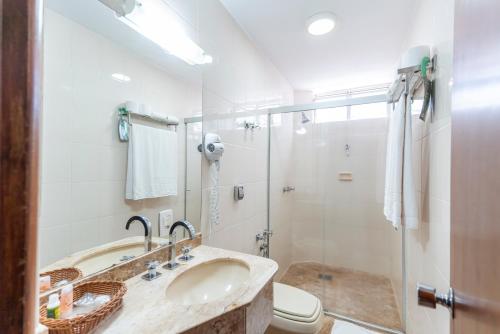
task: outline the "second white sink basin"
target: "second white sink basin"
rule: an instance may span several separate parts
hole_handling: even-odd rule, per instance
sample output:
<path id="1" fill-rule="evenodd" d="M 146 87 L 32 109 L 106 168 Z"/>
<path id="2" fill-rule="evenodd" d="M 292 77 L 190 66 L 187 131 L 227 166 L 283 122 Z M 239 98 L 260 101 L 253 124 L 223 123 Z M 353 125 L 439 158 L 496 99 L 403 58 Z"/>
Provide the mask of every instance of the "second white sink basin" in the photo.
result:
<path id="1" fill-rule="evenodd" d="M 172 302 L 185 305 L 200 304 L 208 303 L 224 297 L 235 291 L 248 281 L 250 274 L 250 270 L 248 265 L 242 261 L 231 259 L 217 259 L 215 260 L 197 265 L 178 276 L 167 288 L 167 299 Z"/>
<path id="2" fill-rule="evenodd" d="M 81 257 L 76 260 L 73 265 L 81 270 L 85 276 L 102 270 L 118 264 L 124 261 L 126 257 L 133 258 L 141 255 L 145 253 L 144 244 L 141 240 L 140 242 L 129 242 L 122 245 L 114 246 L 96 251 Z M 153 242 L 152 247 L 155 248 L 159 245 Z"/>

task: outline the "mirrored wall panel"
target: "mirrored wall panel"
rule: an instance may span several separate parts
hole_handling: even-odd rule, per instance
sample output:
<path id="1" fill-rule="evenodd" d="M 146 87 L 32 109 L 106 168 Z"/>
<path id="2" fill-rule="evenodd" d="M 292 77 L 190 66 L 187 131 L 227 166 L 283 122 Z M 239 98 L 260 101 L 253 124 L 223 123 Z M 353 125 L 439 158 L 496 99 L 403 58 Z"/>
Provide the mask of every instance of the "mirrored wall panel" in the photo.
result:
<path id="1" fill-rule="evenodd" d="M 185 120 L 201 115 L 201 83 L 200 64 L 210 60 L 197 45 L 197 19 L 184 13 L 186 6 L 196 6 L 196 1 L 147 1 L 146 7 L 112 8 L 113 1 L 85 0 L 46 0 L 44 15 L 44 103 L 42 118 L 41 163 L 41 188 L 39 230 L 39 267 L 41 276 L 52 275 L 52 281 L 41 289 L 48 289 L 76 278 L 89 275 L 129 260 L 168 242 L 168 228 L 174 221 L 188 219 L 200 230 L 201 183 L 200 159 L 197 146 L 201 136 L 201 122 L 191 123 Z M 159 25 L 164 21 L 170 25 L 162 31 L 175 27 L 189 49 L 181 48 L 167 33 L 160 36 L 148 35 L 148 24 Z M 166 19 L 158 22 L 145 21 L 146 9 L 158 11 Z M 197 12 L 190 7 L 188 13 Z"/>

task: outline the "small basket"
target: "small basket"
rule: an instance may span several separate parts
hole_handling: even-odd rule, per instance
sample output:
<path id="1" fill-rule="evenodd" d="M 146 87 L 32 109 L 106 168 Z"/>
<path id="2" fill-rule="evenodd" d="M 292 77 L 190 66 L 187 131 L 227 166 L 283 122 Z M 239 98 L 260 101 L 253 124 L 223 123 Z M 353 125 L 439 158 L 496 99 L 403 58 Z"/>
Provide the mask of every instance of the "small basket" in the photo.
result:
<path id="1" fill-rule="evenodd" d="M 67 268 L 63 268 L 45 272 L 40 274 L 40 277 L 45 276 L 50 276 L 51 288 L 52 288 L 59 282 L 64 280 L 68 280 L 70 282 L 74 281 L 83 277 L 82 271 L 80 269 L 73 267 L 69 267 Z"/>
<path id="2" fill-rule="evenodd" d="M 86 314 L 77 316 L 69 319 L 55 319 L 47 318 L 47 304 L 40 305 L 40 322 L 49 328 L 49 334 L 83 334 L 91 332 L 94 329 L 104 320 L 111 315 L 121 307 L 124 295 L 127 289 L 124 283 L 115 281 L 92 281 L 76 286 L 73 292 L 73 300 L 75 301 L 82 297 L 84 293 L 104 294 L 112 296 L 110 301 L 91 312 Z"/>

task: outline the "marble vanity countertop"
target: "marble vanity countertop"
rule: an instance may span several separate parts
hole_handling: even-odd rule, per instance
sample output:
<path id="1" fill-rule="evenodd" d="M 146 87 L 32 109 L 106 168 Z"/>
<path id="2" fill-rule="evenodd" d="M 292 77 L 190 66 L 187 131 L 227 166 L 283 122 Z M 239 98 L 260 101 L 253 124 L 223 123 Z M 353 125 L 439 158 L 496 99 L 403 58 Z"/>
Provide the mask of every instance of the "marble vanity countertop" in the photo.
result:
<path id="1" fill-rule="evenodd" d="M 70 267 L 79 267 L 77 263 L 96 255 L 105 252 L 110 252 L 125 247 L 132 246 L 136 246 L 137 250 L 132 250 L 130 255 L 138 256 L 144 254 L 144 236 L 132 236 L 104 244 L 91 248 L 74 253 L 40 269 L 40 272 L 44 272 L 61 268 Z M 168 240 L 163 238 L 156 237 L 152 237 L 153 249 L 159 246 L 168 244 Z M 87 269 L 88 273 L 83 270 L 85 276 L 102 270 L 103 268 L 98 267 L 94 269 L 92 268 Z"/>
<path id="2" fill-rule="evenodd" d="M 126 281 L 128 290 L 123 301 L 123 307 L 108 319 L 97 329 L 96 333 L 108 334 L 115 333 L 177 333 L 182 332 L 230 311 L 249 304 L 269 281 L 271 280 L 278 269 L 278 265 L 275 261 L 265 258 L 247 254 L 202 245 L 193 249 L 191 254 L 195 256 L 193 260 L 172 271 L 158 267 L 163 276 L 149 282 L 141 279 L 142 273 Z M 182 305 L 173 303 L 167 299 L 166 294 L 167 287 L 177 277 L 194 266 L 212 261 L 217 259 L 233 259 L 242 261 L 249 266 L 250 272 L 248 282 L 225 298 L 204 304 Z"/>

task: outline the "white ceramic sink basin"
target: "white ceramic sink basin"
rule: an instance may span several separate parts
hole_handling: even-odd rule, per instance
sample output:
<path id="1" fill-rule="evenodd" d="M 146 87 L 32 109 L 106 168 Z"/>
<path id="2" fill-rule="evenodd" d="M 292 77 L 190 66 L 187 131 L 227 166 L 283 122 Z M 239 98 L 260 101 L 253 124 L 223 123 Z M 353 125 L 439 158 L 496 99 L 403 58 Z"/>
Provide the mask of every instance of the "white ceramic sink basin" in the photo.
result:
<path id="1" fill-rule="evenodd" d="M 86 275 L 97 272 L 123 262 L 126 257 L 132 258 L 144 254 L 144 242 L 132 242 L 127 244 L 111 247 L 93 252 L 82 257 L 76 260 L 73 265 L 78 268 Z M 156 249 L 157 244 L 153 243 L 152 247 Z"/>
<path id="2" fill-rule="evenodd" d="M 167 288 L 166 294 L 169 301 L 180 304 L 187 305 L 209 303 L 224 297 L 235 291 L 248 281 L 250 274 L 250 270 L 248 265 L 242 261 L 231 259 L 217 259 L 212 261 L 197 265 L 178 276 Z"/>

